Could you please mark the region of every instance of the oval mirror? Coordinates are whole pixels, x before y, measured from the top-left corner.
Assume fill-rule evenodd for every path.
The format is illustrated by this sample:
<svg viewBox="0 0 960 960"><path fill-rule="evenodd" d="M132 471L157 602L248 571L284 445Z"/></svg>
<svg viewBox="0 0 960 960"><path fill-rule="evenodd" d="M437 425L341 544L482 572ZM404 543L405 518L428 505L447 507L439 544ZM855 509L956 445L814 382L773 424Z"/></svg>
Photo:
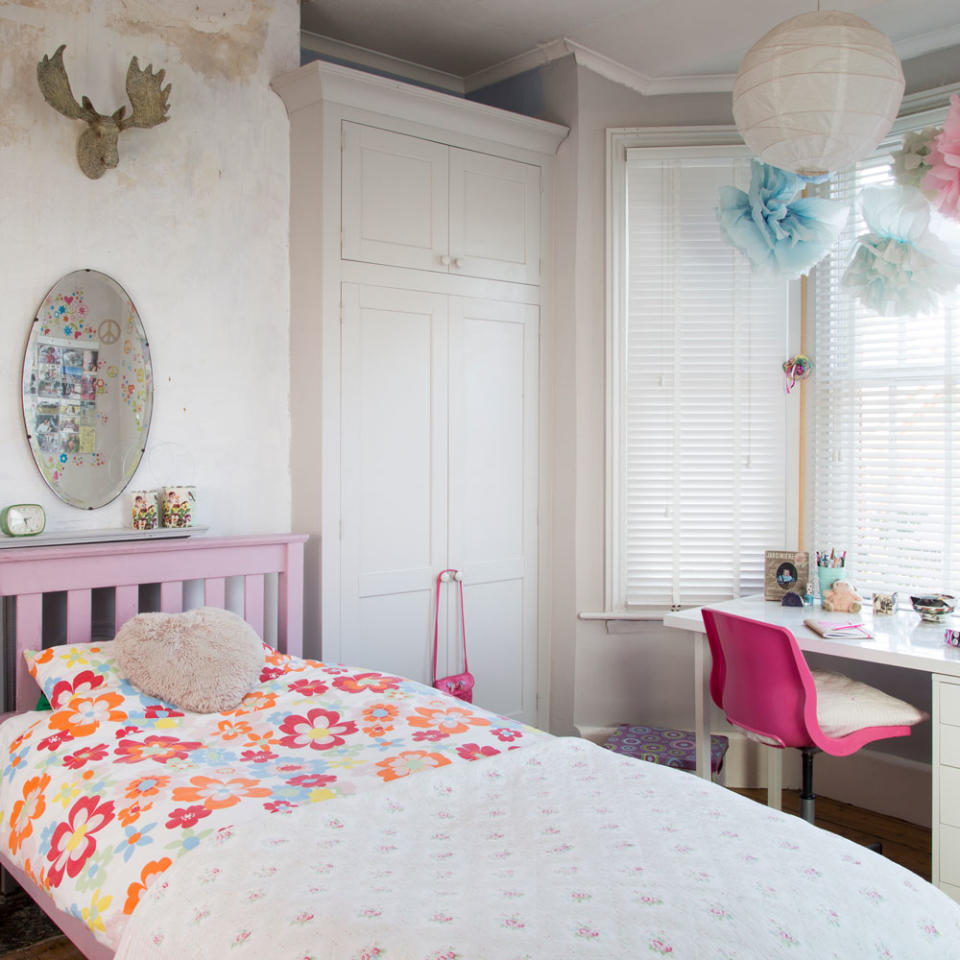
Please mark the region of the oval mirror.
<svg viewBox="0 0 960 960"><path fill-rule="evenodd" d="M22 397L26 433L35 461L45 481L59 498L75 507L91 509L105 505L117 497L133 477L145 448L152 410L153 381L149 347L138 312L123 288L107 275L86 268L63 276L44 297L33 322L23 362Z"/></svg>

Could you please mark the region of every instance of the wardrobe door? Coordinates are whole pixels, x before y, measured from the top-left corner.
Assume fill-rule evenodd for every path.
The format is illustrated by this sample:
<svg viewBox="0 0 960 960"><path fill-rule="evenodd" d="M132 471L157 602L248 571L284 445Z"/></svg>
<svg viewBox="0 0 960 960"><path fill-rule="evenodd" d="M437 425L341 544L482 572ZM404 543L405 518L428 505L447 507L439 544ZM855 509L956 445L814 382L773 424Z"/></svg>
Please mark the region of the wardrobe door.
<svg viewBox="0 0 960 960"><path fill-rule="evenodd" d="M487 709L527 722L536 722L537 662L538 317L536 306L459 298L450 298L450 565L463 571L465 617L470 671L476 676L475 702ZM459 670L457 607L450 602L448 629L452 669ZM453 592L454 583L442 589Z"/></svg>
<svg viewBox="0 0 960 960"><path fill-rule="evenodd" d="M343 662L429 682L435 577L444 566L447 531L447 297L366 285L342 285L341 406L342 509L341 522L341 657Z"/></svg>
<svg viewBox="0 0 960 960"><path fill-rule="evenodd" d="M540 284L540 167L458 148L450 148L450 273L533 284Z"/></svg>
<svg viewBox="0 0 960 960"><path fill-rule="evenodd" d="M345 121L343 125L342 189L342 257L348 259L443 272L448 271L448 147L432 141Z"/></svg>

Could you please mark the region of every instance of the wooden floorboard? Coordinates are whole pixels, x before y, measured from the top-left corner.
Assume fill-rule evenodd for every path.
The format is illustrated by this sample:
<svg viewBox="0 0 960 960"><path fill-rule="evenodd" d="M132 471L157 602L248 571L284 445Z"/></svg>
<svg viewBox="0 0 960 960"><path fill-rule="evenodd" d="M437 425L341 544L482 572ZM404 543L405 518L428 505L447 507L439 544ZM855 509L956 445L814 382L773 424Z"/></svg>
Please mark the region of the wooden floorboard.
<svg viewBox="0 0 960 960"><path fill-rule="evenodd" d="M846 803L818 796L816 800L816 822L819 827L864 845L878 841L882 843L884 855L929 881L931 876L931 830L900 819L871 811ZM799 790L783 790L783 810L798 816L800 808ZM735 792L761 803L766 803L766 788L735 788Z"/></svg>

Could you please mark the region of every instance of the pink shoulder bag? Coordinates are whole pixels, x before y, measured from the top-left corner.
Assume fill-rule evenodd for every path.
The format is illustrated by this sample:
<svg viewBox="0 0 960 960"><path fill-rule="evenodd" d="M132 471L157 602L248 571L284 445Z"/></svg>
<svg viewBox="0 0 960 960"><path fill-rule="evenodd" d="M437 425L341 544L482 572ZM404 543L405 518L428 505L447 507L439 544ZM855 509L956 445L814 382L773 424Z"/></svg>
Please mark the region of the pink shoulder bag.
<svg viewBox="0 0 960 960"><path fill-rule="evenodd" d="M450 569L442 571L438 576L436 584L435 621L433 661L433 686L438 689L452 696L467 702L472 702L472 693L475 682L473 675L468 672L462 578L457 580L459 588L461 630L463 646L464 672L457 674L437 679L438 636L439 622L440 588L446 574L451 574L455 575L458 571Z"/></svg>

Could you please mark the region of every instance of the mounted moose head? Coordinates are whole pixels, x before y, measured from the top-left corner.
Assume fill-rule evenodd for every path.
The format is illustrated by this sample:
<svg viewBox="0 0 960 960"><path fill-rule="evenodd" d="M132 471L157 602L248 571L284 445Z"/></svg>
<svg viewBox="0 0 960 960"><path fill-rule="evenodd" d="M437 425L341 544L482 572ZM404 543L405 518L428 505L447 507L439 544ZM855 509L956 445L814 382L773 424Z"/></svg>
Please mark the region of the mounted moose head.
<svg viewBox="0 0 960 960"><path fill-rule="evenodd" d="M119 161L118 146L119 133L130 127L150 128L167 120L168 98L172 86L161 87L166 71L152 72L152 64L144 71L140 70L136 56L131 59L126 78L126 91L132 106L132 113L128 119L124 119L126 108L122 106L111 115L99 115L85 95L80 105L72 93L62 57L66 45L61 45L52 57L44 56L37 67L38 82L44 98L55 110L69 118L83 120L89 127L81 133L77 146L78 163L84 174L93 180L101 177L106 169L116 167Z"/></svg>

